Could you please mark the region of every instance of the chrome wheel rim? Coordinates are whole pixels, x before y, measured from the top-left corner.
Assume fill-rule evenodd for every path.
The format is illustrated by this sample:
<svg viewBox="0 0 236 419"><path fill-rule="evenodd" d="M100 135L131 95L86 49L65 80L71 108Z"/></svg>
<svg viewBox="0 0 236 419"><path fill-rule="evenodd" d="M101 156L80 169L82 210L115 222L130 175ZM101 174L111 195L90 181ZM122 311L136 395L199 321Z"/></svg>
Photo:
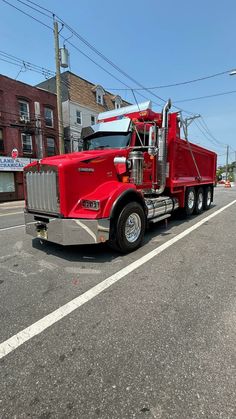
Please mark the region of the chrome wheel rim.
<svg viewBox="0 0 236 419"><path fill-rule="evenodd" d="M203 195L201 192L198 196L198 199L197 204L198 210L201 210L203 206Z"/></svg>
<svg viewBox="0 0 236 419"><path fill-rule="evenodd" d="M195 196L193 191L190 191L189 195L188 196L188 205L189 209L193 209L195 200Z"/></svg>
<svg viewBox="0 0 236 419"><path fill-rule="evenodd" d="M209 206L211 202L211 191L209 190L207 194L207 206Z"/></svg>
<svg viewBox="0 0 236 419"><path fill-rule="evenodd" d="M138 238L140 236L141 228L141 220L140 216L136 213L131 213L127 219L125 226L125 236L127 241L131 243L135 242Z"/></svg>

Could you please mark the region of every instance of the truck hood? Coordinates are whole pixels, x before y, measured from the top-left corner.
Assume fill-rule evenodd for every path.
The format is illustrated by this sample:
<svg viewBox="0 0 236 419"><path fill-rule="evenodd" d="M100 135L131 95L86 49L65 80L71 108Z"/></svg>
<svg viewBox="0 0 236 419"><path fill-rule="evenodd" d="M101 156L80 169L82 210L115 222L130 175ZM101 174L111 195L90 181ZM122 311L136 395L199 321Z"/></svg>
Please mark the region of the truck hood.
<svg viewBox="0 0 236 419"><path fill-rule="evenodd" d="M70 153L70 154L59 155L51 157L44 158L40 160L40 164L44 165L64 166L73 165L80 162L88 163L98 159L104 160L102 159L108 158L114 156L123 156L127 154L127 151L124 149L104 149L102 150L95 150L79 152Z"/></svg>
<svg viewBox="0 0 236 419"><path fill-rule="evenodd" d="M46 166L47 169L53 166L58 168L58 183L60 199L60 213L65 216L70 217L73 212L74 215L79 202L83 199L87 199L87 196L94 196L94 199L101 199L101 192L99 197L96 191L103 183L104 187L103 193L105 193L107 183L119 181L114 163L114 156L127 156L128 152L128 149L104 149L102 150L94 150L83 152L79 152L51 157L45 158L38 162L31 164L31 167L37 165L42 166ZM93 211L88 211L87 217L97 216L97 214ZM26 170L30 169L29 165Z"/></svg>

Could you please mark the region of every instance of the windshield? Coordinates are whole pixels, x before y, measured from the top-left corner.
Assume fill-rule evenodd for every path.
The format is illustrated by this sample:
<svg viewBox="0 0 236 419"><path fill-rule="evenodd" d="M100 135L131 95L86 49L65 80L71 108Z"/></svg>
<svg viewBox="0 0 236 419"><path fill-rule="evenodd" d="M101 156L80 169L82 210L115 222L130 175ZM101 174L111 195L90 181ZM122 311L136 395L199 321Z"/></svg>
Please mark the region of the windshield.
<svg viewBox="0 0 236 419"><path fill-rule="evenodd" d="M121 133L106 133L102 132L104 133L97 133L86 138L84 138L83 143L83 150L91 150L112 148L124 148L128 146L130 142L131 136L131 132Z"/></svg>

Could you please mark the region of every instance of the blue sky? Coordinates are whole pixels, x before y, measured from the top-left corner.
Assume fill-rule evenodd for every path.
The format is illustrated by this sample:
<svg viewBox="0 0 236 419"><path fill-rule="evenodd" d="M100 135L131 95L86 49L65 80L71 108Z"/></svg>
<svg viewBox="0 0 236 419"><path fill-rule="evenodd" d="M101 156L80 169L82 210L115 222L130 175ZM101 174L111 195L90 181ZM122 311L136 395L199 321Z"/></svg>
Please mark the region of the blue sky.
<svg viewBox="0 0 236 419"><path fill-rule="evenodd" d="M236 68L235 29L236 4L234 0L217 1L209 0L188 1L184 0L166 2L155 0L144 2L140 0L101 1L51 0L33 0L58 15L81 35L114 63L145 87L165 85L206 76ZM198 120L199 129L194 122L189 128L190 139L217 152L219 164L225 162L226 143L230 145L230 161L235 160L236 140L236 93L175 104L189 112L201 114L209 129L211 136L204 129L204 122ZM54 43L52 31L19 12L0 0L1 14L1 51L54 71ZM171 96L172 102L236 90L236 77L225 74L203 81L180 86L151 90L157 95L165 99ZM111 90L126 88L67 43L70 53L71 71L93 82ZM43 80L44 76L28 70L19 73L20 67L1 61L1 73L25 82L31 84L35 84ZM92 59L126 84L133 88L139 87L111 67L74 36L69 40ZM30 9L18 0L7 0L12 4L52 26L52 20ZM163 103L146 91L135 91L138 102L145 101L139 93L159 104ZM124 98L133 102L134 98L129 90L113 90ZM63 27L61 34L66 38L72 34ZM153 104L155 110L161 110L160 105ZM32 6L27 0L21 1Z"/></svg>

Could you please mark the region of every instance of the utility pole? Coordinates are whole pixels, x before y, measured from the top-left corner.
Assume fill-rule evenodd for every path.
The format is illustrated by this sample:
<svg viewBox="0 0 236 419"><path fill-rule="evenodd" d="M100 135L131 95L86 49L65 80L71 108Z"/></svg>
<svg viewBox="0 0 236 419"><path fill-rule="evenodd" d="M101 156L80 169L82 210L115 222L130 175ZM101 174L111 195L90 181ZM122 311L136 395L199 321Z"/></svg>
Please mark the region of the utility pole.
<svg viewBox="0 0 236 419"><path fill-rule="evenodd" d="M229 145L227 145L226 158L226 182L228 179L228 166L229 152Z"/></svg>
<svg viewBox="0 0 236 419"><path fill-rule="evenodd" d="M56 73L56 81L57 103L58 116L59 124L59 152L60 154L64 154L64 130L63 125L62 108L61 87L61 81L60 66L59 45L58 27L58 23L54 20L54 35L55 51Z"/></svg>

